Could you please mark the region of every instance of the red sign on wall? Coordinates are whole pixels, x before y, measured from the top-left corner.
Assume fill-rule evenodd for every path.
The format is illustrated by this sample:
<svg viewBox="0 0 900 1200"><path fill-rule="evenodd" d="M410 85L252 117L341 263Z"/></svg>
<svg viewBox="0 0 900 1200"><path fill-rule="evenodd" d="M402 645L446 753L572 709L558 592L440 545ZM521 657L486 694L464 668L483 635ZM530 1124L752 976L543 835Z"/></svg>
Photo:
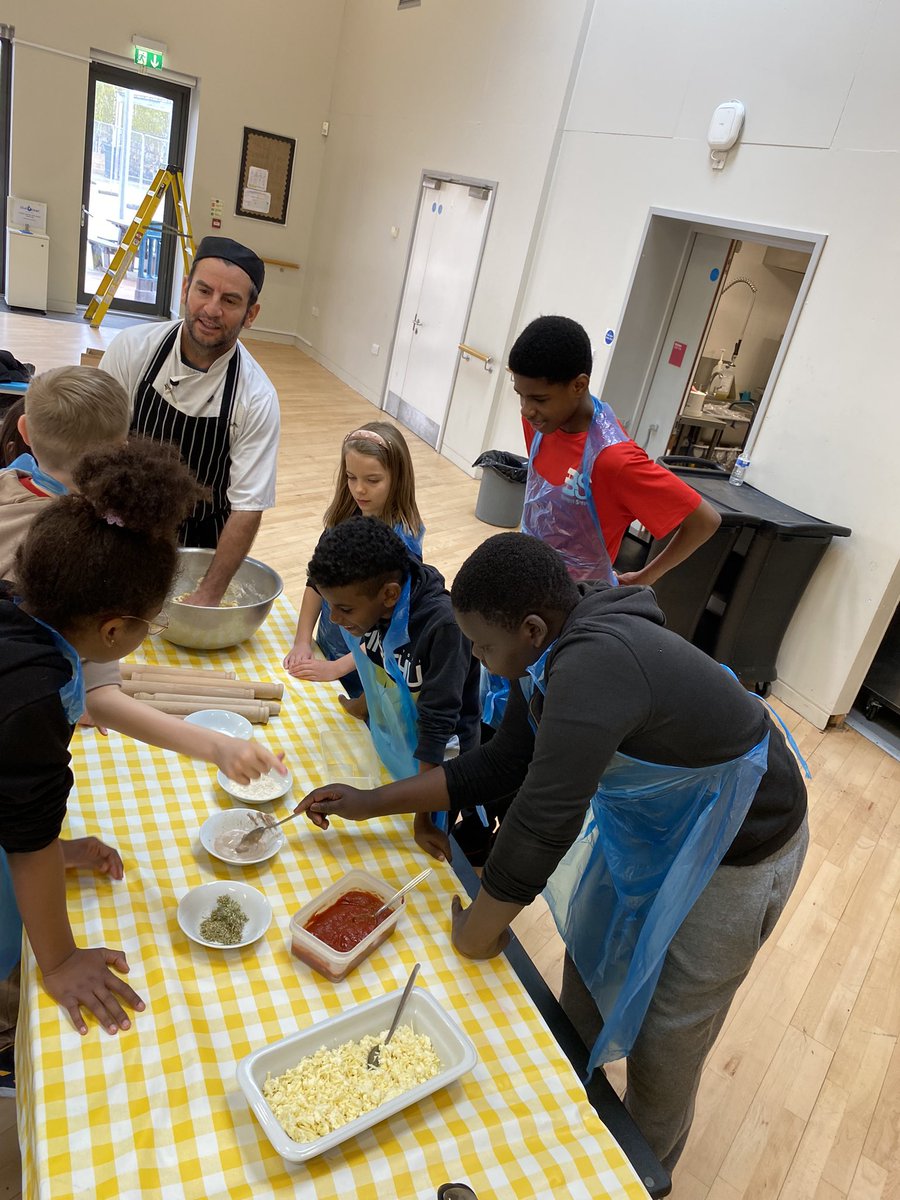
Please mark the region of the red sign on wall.
<svg viewBox="0 0 900 1200"><path fill-rule="evenodd" d="M681 367L683 363L685 353L688 345L679 341L674 341L672 349L668 361L669 364L677 367Z"/></svg>

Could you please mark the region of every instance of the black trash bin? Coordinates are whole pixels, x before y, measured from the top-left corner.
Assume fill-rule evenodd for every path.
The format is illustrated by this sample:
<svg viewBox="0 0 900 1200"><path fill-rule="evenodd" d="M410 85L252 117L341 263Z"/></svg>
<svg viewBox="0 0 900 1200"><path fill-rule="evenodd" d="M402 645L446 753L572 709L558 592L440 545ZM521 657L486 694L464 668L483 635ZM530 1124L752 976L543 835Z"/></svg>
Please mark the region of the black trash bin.
<svg viewBox="0 0 900 1200"><path fill-rule="evenodd" d="M489 450L480 455L472 465L483 469L475 511L476 518L486 523L503 528L516 528L520 525L524 502L527 473L527 458L515 453L496 450Z"/></svg>
<svg viewBox="0 0 900 1200"><path fill-rule="evenodd" d="M731 486L726 472L708 467L698 470L679 464L671 468L718 511L723 522L716 534L689 559L662 578L655 589L668 622L671 608L673 628L694 626L686 637L734 670L744 683L765 694L777 677L776 662L783 636L807 585L833 537L848 537L852 530L808 516L749 485ZM697 615L704 591L707 597ZM652 557L661 547L651 546Z"/></svg>

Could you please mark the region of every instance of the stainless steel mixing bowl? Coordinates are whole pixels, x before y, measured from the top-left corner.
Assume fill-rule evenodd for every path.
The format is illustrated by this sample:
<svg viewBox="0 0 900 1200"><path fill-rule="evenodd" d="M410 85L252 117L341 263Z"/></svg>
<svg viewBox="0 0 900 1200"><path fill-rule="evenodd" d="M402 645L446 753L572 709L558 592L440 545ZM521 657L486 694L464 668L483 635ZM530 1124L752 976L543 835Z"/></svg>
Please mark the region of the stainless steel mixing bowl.
<svg viewBox="0 0 900 1200"><path fill-rule="evenodd" d="M197 548L182 548L179 552L180 562L178 574L166 608L170 624L162 636L172 643L187 648L205 650L220 649L241 643L252 637L267 617L275 600L283 591L283 582L279 574L266 564L252 558L245 558L230 584L225 600L234 594L236 602L233 606L212 608L186 604L173 598L193 591L208 569L214 554L213 550Z"/></svg>

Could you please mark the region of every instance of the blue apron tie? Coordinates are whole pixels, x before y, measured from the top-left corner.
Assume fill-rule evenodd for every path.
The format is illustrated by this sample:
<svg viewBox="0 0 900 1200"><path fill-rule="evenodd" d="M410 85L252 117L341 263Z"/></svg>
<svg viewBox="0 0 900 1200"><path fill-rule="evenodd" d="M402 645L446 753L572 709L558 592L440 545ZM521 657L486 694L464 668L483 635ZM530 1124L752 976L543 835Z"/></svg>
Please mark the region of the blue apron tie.
<svg viewBox="0 0 900 1200"><path fill-rule="evenodd" d="M32 482L49 495L60 496L68 494L68 490L63 484L43 471L32 455L23 453L10 463L6 469L19 471L30 475Z"/></svg>

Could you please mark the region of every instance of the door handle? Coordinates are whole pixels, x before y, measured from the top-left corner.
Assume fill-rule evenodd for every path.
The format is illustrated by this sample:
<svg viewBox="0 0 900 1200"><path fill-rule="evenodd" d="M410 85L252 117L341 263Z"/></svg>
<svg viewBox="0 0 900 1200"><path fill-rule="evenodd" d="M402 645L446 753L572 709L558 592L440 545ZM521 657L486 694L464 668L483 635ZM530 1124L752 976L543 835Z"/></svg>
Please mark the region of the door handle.
<svg viewBox="0 0 900 1200"><path fill-rule="evenodd" d="M82 203L81 210L81 227L84 228L86 218L90 216L89 212Z"/></svg>
<svg viewBox="0 0 900 1200"><path fill-rule="evenodd" d="M644 442L641 447L644 449L649 441L652 434L658 431L659 427L658 423L652 423L648 425Z"/></svg>
<svg viewBox="0 0 900 1200"><path fill-rule="evenodd" d="M413 322L413 333L417 335L419 327L424 323L419 320L418 315L416 315Z"/></svg>

